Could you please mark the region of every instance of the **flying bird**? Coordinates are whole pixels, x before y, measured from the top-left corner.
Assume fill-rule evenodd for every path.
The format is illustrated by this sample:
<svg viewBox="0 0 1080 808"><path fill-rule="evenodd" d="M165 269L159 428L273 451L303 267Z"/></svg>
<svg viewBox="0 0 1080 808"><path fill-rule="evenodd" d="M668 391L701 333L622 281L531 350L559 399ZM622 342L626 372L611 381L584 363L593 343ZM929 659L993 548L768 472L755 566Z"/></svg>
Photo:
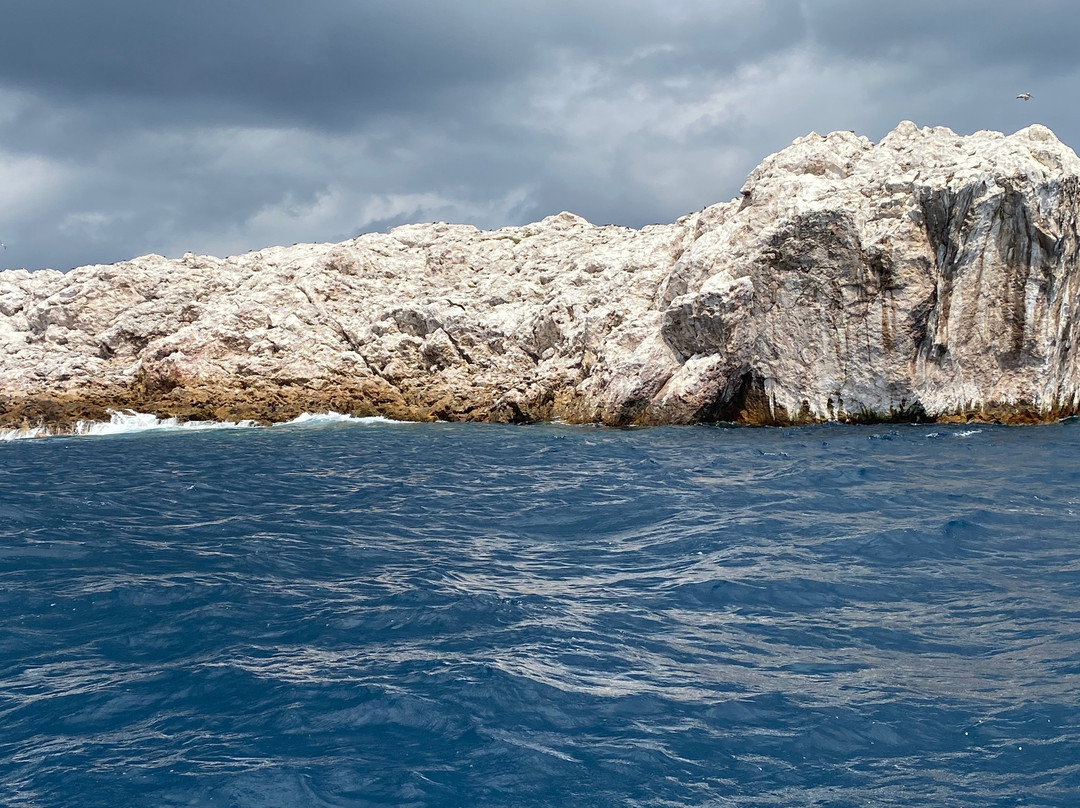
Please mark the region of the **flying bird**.
<svg viewBox="0 0 1080 808"><path fill-rule="evenodd" d="M1023 101L1028 101L1031 97L1031 93L1027 92L1022 92L1015 97Z"/></svg>

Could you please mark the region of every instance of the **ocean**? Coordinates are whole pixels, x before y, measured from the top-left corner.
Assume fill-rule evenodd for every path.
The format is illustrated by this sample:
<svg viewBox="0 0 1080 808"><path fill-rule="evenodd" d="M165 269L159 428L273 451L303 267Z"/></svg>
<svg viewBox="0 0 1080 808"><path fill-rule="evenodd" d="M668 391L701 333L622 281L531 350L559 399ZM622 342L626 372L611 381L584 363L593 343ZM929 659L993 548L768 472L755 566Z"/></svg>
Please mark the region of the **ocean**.
<svg viewBox="0 0 1080 808"><path fill-rule="evenodd" d="M282 426L195 430L132 416L77 436L0 441L0 803L8 807L225 806L232 808L414 806L1080 806L1080 423L1019 428L947 425L763 429L705 426L622 430L556 425L411 424L327 417Z"/></svg>

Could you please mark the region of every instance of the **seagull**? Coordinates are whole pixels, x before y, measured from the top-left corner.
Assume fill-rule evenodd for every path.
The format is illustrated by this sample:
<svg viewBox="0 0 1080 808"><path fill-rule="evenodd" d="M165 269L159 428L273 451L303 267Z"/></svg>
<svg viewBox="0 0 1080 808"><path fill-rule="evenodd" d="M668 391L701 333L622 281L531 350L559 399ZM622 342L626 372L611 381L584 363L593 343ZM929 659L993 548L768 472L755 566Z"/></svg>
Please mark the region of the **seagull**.
<svg viewBox="0 0 1080 808"><path fill-rule="evenodd" d="M1031 96L1031 92L1022 92L1015 97L1018 99L1024 101L1030 100Z"/></svg>

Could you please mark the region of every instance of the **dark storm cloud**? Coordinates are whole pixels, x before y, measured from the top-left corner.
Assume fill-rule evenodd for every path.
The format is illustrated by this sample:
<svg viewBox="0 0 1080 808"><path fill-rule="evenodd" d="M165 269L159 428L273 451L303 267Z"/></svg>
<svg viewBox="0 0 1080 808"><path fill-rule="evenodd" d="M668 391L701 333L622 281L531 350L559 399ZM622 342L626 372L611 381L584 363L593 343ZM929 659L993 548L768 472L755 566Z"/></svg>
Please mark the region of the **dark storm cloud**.
<svg viewBox="0 0 1080 808"><path fill-rule="evenodd" d="M1080 112L1051 99L1073 96L1080 69L1075 49L1080 13L1064 2L912 2L879 4L842 0L540 0L525 4L499 1L267 0L36 0L6 8L0 34L0 238L9 244L4 261L33 267L117 260L143 252L227 252L301 240L334 240L407 221L445 219L495 227L570 209L594 221L640 226L732 197L759 159L810 130L853 129L878 138L903 118L969 131L980 128L1015 130L1037 118L1076 144ZM1035 94L1028 106L1013 99L1023 89Z"/></svg>
<svg viewBox="0 0 1080 808"><path fill-rule="evenodd" d="M440 105L449 91L512 83L532 71L542 70L552 50L583 50L596 57L621 57L649 43L678 42L678 53L637 60L630 68L651 77L681 72L688 65L716 69L736 64L745 51L784 45L799 31L789 23L800 19L793 2L782 15L739 2L724 14L687 14L646 2L574 3L558 0L521 4L481 0L459 3L417 1L296 0L192 0L170 3L142 0L37 0L6 9L0 44L0 75L11 85L70 102L79 98L124 99L159 107L166 104L189 115L194 106L208 116L225 117L251 115L318 126L337 125L385 112L414 115L430 104Z"/></svg>
<svg viewBox="0 0 1080 808"><path fill-rule="evenodd" d="M514 68L513 54L495 42L479 49L464 47L460 28L447 18L449 5L435 7L418 15L414 3L361 3L201 0L173 3L122 0L88 3L77 0L35 0L6 13L4 47L0 48L0 74L17 86L65 100L97 97L180 105L184 113L197 106L223 115L256 112L274 118L327 122L368 110L403 109L425 101L445 87L477 82L490 75L506 74ZM20 36L19 31L39 32L33 37Z"/></svg>

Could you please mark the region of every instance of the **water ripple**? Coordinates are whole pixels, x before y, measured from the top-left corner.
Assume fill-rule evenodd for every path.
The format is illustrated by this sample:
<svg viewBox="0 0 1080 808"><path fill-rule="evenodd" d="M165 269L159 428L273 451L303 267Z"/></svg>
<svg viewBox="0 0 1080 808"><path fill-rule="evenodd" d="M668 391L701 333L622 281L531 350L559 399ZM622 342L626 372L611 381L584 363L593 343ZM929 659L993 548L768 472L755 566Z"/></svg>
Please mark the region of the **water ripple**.
<svg viewBox="0 0 1080 808"><path fill-rule="evenodd" d="M330 418L288 428L147 433L0 443L0 801L11 806L353 806L400 805L1063 806L1080 789L1080 547L1075 540L1077 424L1028 429L946 427L604 430L592 428L401 425Z"/></svg>

